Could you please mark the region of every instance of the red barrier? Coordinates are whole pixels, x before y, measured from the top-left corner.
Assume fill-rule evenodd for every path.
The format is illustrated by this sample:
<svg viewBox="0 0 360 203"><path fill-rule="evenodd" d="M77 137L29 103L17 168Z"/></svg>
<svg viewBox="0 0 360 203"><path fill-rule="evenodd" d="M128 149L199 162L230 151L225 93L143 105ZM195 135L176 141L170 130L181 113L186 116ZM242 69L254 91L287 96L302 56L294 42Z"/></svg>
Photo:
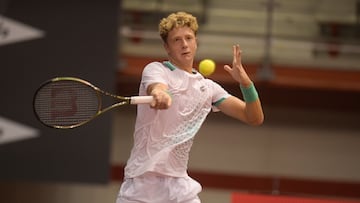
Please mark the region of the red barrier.
<svg viewBox="0 0 360 203"><path fill-rule="evenodd" d="M322 199L318 198L298 197L292 196L270 195L251 194L233 193L231 199L232 197L232 203L360 203L360 199L359 201L351 200L345 200L325 198Z"/></svg>

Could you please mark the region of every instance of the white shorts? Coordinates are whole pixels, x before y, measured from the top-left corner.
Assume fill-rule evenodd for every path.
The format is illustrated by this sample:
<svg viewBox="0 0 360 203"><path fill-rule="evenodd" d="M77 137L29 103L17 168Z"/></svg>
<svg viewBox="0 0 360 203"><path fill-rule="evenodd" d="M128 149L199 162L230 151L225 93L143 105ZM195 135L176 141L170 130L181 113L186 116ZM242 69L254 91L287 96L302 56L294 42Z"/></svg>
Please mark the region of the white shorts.
<svg viewBox="0 0 360 203"><path fill-rule="evenodd" d="M154 173L146 173L138 177L133 178L125 179L121 186L118 197L116 203L201 203L201 202L198 196L202 189L201 185L196 181L189 177L172 177Z"/></svg>

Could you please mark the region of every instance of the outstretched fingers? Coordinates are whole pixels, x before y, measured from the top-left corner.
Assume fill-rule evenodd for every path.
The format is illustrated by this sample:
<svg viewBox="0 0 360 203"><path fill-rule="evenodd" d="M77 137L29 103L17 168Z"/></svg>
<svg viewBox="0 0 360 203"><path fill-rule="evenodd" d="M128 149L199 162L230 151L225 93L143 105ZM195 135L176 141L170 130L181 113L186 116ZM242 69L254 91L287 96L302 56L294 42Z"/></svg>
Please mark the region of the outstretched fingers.
<svg viewBox="0 0 360 203"><path fill-rule="evenodd" d="M241 50L239 45L238 44L233 46L234 58L233 56L236 65L239 66L241 66Z"/></svg>
<svg viewBox="0 0 360 203"><path fill-rule="evenodd" d="M241 50L239 45L237 44L235 45L233 45L233 56L232 67L228 65L224 65L224 70L228 72L236 81L240 82L241 78L241 73L243 72L242 68L243 70L241 59Z"/></svg>

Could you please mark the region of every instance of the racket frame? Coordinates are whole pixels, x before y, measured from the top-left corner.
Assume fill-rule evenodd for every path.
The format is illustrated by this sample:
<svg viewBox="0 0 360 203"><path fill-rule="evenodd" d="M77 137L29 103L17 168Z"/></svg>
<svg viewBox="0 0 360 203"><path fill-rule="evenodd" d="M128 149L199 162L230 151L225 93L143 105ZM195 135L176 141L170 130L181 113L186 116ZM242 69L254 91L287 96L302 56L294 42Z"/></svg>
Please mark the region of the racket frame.
<svg viewBox="0 0 360 203"><path fill-rule="evenodd" d="M72 129L83 125L91 121L100 115L112 109L123 105L132 104L136 104L151 103L152 99L152 96L130 96L128 97L112 94L101 89L87 81L79 78L73 77L57 77L46 81L37 89L34 95L33 102L33 109L37 119L43 124L48 127L59 129ZM60 125L51 125L44 122L40 117L36 111L35 104L36 96L41 89L51 83L58 82L61 81L73 81L81 83L93 89L96 93L98 101L98 107L97 111L93 116L86 120L82 122L76 124L64 126ZM103 104L102 96L108 96L119 100L119 102L113 104L105 108L102 108Z"/></svg>

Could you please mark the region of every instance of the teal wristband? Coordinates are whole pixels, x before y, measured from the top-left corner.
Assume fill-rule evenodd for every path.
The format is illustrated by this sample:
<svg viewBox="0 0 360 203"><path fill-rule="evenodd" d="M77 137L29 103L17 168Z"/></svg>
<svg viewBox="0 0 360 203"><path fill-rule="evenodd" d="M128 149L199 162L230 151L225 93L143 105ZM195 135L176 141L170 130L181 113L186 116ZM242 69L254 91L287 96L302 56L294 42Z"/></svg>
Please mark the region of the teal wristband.
<svg viewBox="0 0 360 203"><path fill-rule="evenodd" d="M240 86L241 91L244 99L246 103L247 102L252 102L256 101L259 97L258 98L258 94L255 87L253 83L251 83L251 84L249 87L245 87L241 85Z"/></svg>

